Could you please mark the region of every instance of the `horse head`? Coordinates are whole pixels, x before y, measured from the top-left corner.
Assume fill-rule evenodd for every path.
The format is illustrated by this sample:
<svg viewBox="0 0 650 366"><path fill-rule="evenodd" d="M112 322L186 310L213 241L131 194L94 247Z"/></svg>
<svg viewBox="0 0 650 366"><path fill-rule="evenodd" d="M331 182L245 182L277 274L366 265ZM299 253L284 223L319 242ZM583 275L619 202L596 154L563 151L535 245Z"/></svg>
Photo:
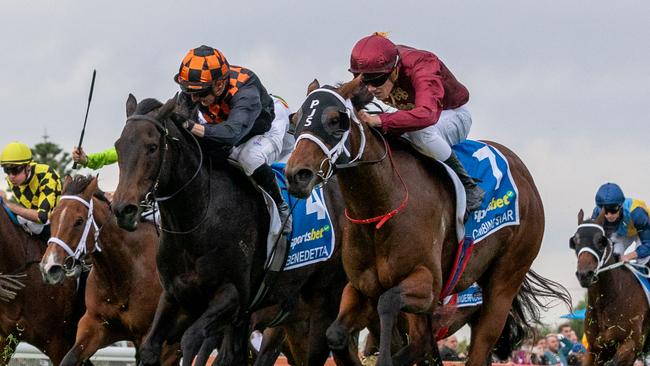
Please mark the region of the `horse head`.
<svg viewBox="0 0 650 366"><path fill-rule="evenodd" d="M99 249L98 244L99 229L94 217L94 203L93 198L98 190L97 178L78 175L73 178L67 176L64 182L63 193L58 204L52 212L51 219L51 237L48 242L48 246L40 262L40 269L44 282L51 284L57 284L62 283L66 276L77 277L82 273L84 256ZM100 191L99 196L108 204Z"/></svg>
<svg viewBox="0 0 650 366"><path fill-rule="evenodd" d="M161 172L166 153L169 148L170 142L178 138L173 135L179 135L178 127L168 121L176 106L176 97L163 104L154 99L145 99L138 104L134 96L130 94L126 103L126 110L127 120L121 135L115 144L118 155L118 162L120 173L120 179L112 201L112 208L119 226L127 230L132 231L136 229L142 210L140 203L144 201L150 201L162 179L166 179L168 174Z"/></svg>
<svg viewBox="0 0 650 366"><path fill-rule="evenodd" d="M612 255L612 246L610 241L606 235L603 226L604 218L602 214L595 220L584 220L584 213L581 209L578 214L578 226L575 233L569 240L569 247L575 251L578 259L576 275L582 287L587 288L598 280L598 272Z"/></svg>
<svg viewBox="0 0 650 366"><path fill-rule="evenodd" d="M289 192L293 195L304 198L308 196L315 185L326 182L335 171L335 165L339 158L344 159L349 152L346 146L351 133L351 125L355 125L360 129L364 128L355 116L355 111L372 100L372 96L357 78L336 88L326 86L321 88L316 79L308 86L308 95L301 107L292 117L292 121L296 126L296 146L288 162L285 170L289 183ZM362 150L356 156L360 158Z"/></svg>

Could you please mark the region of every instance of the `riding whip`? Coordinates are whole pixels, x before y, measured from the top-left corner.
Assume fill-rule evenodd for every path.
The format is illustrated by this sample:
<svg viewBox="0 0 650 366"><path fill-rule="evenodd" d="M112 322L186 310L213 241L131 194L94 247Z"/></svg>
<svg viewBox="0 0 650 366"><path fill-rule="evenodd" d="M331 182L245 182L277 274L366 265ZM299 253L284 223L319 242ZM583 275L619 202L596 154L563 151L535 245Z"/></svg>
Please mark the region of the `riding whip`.
<svg viewBox="0 0 650 366"><path fill-rule="evenodd" d="M95 80L96 75L96 71L94 68L93 72L91 84L90 89L87 106L86 112L82 129L79 141L77 148L81 149L84 137L86 124L90 105L92 98ZM77 169L77 163L76 161L73 165L73 169Z"/></svg>

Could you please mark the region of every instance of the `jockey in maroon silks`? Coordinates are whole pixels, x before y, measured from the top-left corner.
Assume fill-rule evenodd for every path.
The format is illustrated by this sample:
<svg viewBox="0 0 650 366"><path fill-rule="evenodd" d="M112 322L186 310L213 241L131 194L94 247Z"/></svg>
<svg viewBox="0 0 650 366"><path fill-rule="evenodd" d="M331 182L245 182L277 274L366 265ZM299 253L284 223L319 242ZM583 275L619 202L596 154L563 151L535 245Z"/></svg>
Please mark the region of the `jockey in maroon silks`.
<svg viewBox="0 0 650 366"><path fill-rule="evenodd" d="M469 99L469 93L466 87L460 83L438 57L430 52L394 44L379 32L358 41L352 50L349 71L358 76L379 101L388 104L381 107L379 114L370 114L364 111L359 112L359 119L371 126L380 128L385 133L400 134L412 144L422 154L444 162L457 174L465 188L467 200L467 210L471 211L480 207L485 193L468 174L450 147L466 139L472 123L471 115L465 106Z"/></svg>

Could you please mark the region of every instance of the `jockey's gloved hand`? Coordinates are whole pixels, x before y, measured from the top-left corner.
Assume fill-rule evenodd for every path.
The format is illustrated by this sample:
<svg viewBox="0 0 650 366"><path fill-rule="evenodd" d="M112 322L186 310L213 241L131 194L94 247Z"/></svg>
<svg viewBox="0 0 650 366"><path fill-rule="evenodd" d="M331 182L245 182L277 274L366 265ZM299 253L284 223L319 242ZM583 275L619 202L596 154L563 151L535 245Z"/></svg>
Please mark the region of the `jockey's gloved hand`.
<svg viewBox="0 0 650 366"><path fill-rule="evenodd" d="M182 127L188 130L188 131L192 131L193 127L193 126L197 123L189 119L182 123Z"/></svg>

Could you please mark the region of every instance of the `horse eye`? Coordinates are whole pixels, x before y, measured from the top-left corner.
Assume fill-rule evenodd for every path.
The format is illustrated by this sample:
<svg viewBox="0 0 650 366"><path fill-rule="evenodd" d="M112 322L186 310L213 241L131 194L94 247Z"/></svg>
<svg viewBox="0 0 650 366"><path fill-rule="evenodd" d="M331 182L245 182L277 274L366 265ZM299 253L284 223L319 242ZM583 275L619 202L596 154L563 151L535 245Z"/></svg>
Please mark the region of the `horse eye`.
<svg viewBox="0 0 650 366"><path fill-rule="evenodd" d="M85 221L81 218L77 218L74 224L75 227L77 227L81 226L84 222Z"/></svg>
<svg viewBox="0 0 650 366"><path fill-rule="evenodd" d="M147 147L147 153L152 154L150 153L154 153L157 149L158 148L157 144L149 144L145 147Z"/></svg>

